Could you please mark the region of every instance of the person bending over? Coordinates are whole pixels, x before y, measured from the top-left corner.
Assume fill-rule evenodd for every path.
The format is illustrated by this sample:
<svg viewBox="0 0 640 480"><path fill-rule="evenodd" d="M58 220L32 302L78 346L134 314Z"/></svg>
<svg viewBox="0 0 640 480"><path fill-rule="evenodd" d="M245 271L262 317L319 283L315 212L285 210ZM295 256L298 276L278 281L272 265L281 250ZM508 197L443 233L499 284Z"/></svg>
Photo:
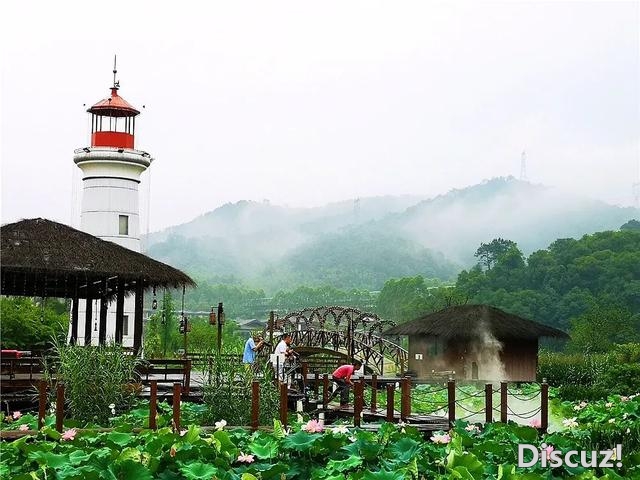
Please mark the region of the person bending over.
<svg viewBox="0 0 640 480"><path fill-rule="evenodd" d="M349 390L353 385L351 378L355 372L361 368L362 364L359 360L355 360L350 364L342 365L335 370L332 375L333 377L333 381L337 384L338 388L333 393L329 399L330 402L339 392L340 396L340 407L347 406L349 402Z"/></svg>

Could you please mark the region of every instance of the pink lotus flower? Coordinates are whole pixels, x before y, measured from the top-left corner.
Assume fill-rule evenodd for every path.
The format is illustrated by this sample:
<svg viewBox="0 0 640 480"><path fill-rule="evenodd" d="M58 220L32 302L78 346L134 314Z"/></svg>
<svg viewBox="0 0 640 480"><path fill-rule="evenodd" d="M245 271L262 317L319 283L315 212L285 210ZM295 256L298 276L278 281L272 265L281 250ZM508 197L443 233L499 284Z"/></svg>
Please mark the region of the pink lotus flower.
<svg viewBox="0 0 640 480"><path fill-rule="evenodd" d="M29 430L29 426L26 424L22 424L24 425L20 425L19 430L20 431L25 431Z"/></svg>
<svg viewBox="0 0 640 480"><path fill-rule="evenodd" d="M451 438L449 434L434 434L431 438L430 436L431 441L437 444L448 444L451 440Z"/></svg>
<svg viewBox="0 0 640 480"><path fill-rule="evenodd" d="M253 463L254 461L254 455L249 454L245 454L242 452L240 452L240 454L238 457L237 461L243 463Z"/></svg>
<svg viewBox="0 0 640 480"><path fill-rule="evenodd" d="M546 452L546 456L547 460L550 459L551 452L555 451L554 450L554 448L551 444L543 448L544 449L542 450Z"/></svg>
<svg viewBox="0 0 640 480"><path fill-rule="evenodd" d="M534 428L541 428L541 420L537 418L535 418L530 421L529 425Z"/></svg>
<svg viewBox="0 0 640 480"><path fill-rule="evenodd" d="M318 433L322 432L324 428L322 424L316 420L312 419L304 426L301 429L309 433Z"/></svg>
<svg viewBox="0 0 640 480"><path fill-rule="evenodd" d="M61 437L62 440L74 440L77 433L77 429L75 428L71 428L64 432Z"/></svg>
<svg viewBox="0 0 640 480"><path fill-rule="evenodd" d="M15 420L19 419L22 415L20 411L14 411L12 417Z"/></svg>

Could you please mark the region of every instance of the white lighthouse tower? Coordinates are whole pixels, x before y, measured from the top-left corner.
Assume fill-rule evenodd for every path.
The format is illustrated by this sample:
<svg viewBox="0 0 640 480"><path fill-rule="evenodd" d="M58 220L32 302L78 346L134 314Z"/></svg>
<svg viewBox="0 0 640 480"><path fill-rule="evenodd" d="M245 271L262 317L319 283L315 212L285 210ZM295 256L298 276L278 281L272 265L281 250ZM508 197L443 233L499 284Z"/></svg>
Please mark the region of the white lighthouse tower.
<svg viewBox="0 0 640 480"><path fill-rule="evenodd" d="M105 240L113 242L135 251L140 252L139 186L141 174L148 168L153 160L149 153L135 149L135 131L136 117L141 113L118 94L119 83L116 79L116 66L114 61L114 79L110 96L98 102L88 109L91 121L91 135L90 146L77 149L74 153L74 162L82 171L83 191L81 209L81 230ZM98 311L97 305L87 305L82 301L79 305L79 318L86 318L78 326L78 343L102 343L109 338L114 338L115 326L115 305L109 307L106 324L99 332L97 319ZM133 298L125 298L122 345L133 346L133 330L130 326L134 317Z"/></svg>

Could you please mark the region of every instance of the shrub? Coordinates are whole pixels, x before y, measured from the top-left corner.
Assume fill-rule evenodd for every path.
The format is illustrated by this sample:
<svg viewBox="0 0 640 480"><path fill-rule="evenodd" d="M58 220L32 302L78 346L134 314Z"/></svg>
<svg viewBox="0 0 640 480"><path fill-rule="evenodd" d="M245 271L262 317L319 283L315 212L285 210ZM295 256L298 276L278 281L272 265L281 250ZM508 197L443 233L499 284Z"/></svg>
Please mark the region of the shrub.
<svg viewBox="0 0 640 480"><path fill-rule="evenodd" d="M640 364L629 363L613 364L603 374L598 384L602 388L606 390L611 394L630 395L640 392Z"/></svg>
<svg viewBox="0 0 640 480"><path fill-rule="evenodd" d="M137 357L125 353L121 345L113 344L102 346L78 346L56 343L54 347L54 357L46 363L47 376L50 378L55 371L56 380L64 382L66 403L69 407L72 417L80 422L106 424L113 413L109 407L112 403L118 411L129 407L135 392L127 386L134 380L135 375L134 370L139 361Z"/></svg>
<svg viewBox="0 0 640 480"><path fill-rule="evenodd" d="M576 401L593 401L603 399L610 393L606 388L601 386L585 385L566 384L559 387L558 392L558 396L563 400L575 402Z"/></svg>
<svg viewBox="0 0 640 480"><path fill-rule="evenodd" d="M640 362L640 343L629 343L625 344L619 344L614 348L613 353L619 363L636 363Z"/></svg>
<svg viewBox="0 0 640 480"><path fill-rule="evenodd" d="M590 386L595 384L613 361L612 356L601 354L592 354L590 355L541 352L539 356L538 371L538 380L546 378L548 383L553 386L569 385L575 385Z"/></svg>
<svg viewBox="0 0 640 480"><path fill-rule="evenodd" d="M203 390L203 399L208 408L204 416L205 422L212 424L223 419L230 425L249 425L251 421L252 383L255 378L260 382L259 421L261 425L272 425L277 415L279 404L279 392L275 385L273 371L270 364L265 364L257 376L246 365L229 361L221 356L213 355L208 362L210 366Z"/></svg>

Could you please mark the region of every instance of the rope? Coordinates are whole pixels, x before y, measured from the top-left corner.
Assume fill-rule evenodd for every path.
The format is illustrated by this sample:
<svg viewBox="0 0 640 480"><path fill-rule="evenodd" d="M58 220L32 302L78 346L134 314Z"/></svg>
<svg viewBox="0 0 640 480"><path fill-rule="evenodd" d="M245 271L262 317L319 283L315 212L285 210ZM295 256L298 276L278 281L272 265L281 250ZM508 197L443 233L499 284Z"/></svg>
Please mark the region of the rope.
<svg viewBox="0 0 640 480"><path fill-rule="evenodd" d="M518 418L522 418L525 419L530 418L535 415L542 410L541 409L540 407L539 407L533 410L519 414L515 412L509 407L507 405L507 410L514 416Z"/></svg>
<svg viewBox="0 0 640 480"><path fill-rule="evenodd" d="M420 394L432 394L437 393L441 391L447 390L448 387L444 387L433 390L429 389L430 390L422 389L418 389L417 387L414 389L415 393ZM421 391L424 390L426 391Z"/></svg>
<svg viewBox="0 0 640 480"><path fill-rule="evenodd" d="M459 400L464 400L470 398L476 398L482 396L484 396L484 391L480 391L479 393L473 394L468 394L463 390L458 387L456 387L456 390L460 391L462 393L466 394L466 396L461 398L456 399L456 401Z"/></svg>
<svg viewBox="0 0 640 480"><path fill-rule="evenodd" d="M527 397L523 396L513 393L510 393L509 390L507 394L519 400L526 401L532 400L540 395L541 395L541 391L539 391L531 396Z"/></svg>
<svg viewBox="0 0 640 480"><path fill-rule="evenodd" d="M428 400L416 399L414 396L413 400L416 402L432 404L439 404L441 403L448 404L448 401L443 402L439 402L434 400Z"/></svg>
<svg viewBox="0 0 640 480"><path fill-rule="evenodd" d="M479 414L484 413L484 410L481 410L477 412L473 412L469 414L464 417L463 417L458 420L465 420L469 418Z"/></svg>
<svg viewBox="0 0 640 480"><path fill-rule="evenodd" d="M463 410L467 412L472 412L471 410L461 405L456 402L456 406ZM478 412L483 412L486 410L483 408Z"/></svg>

